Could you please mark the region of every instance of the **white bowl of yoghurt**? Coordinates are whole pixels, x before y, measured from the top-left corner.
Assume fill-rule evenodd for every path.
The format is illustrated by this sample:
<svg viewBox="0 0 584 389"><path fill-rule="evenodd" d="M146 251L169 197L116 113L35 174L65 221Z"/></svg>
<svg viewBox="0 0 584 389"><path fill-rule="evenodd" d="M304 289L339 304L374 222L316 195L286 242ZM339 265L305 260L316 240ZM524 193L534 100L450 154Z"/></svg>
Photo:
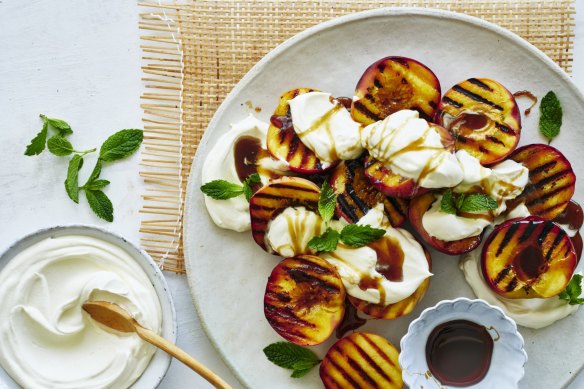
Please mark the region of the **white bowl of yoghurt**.
<svg viewBox="0 0 584 389"><path fill-rule="evenodd" d="M139 323L161 335L172 342L176 341L176 317L171 294L162 273L148 254L120 236L97 227L82 225L70 225L44 229L26 236L15 243L0 256L0 346L0 387L17 388L21 386L28 388L101 388L105 387L126 388L156 388L166 373L171 361L170 356L139 339L137 335L118 333L93 321L81 307L86 300L103 300L116 303L131 312Z"/></svg>

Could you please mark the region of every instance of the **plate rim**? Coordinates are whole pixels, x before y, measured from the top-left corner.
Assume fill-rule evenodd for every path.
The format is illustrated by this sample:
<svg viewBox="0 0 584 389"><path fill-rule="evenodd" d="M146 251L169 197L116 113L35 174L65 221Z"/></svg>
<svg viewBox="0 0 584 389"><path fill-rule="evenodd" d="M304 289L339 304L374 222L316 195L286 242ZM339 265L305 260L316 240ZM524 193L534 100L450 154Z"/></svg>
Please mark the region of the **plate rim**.
<svg viewBox="0 0 584 389"><path fill-rule="evenodd" d="M304 40L323 31L335 28L341 25L365 19L384 17L424 16L439 19L447 19L453 22L465 23L497 34L505 38L534 55L562 79L579 100L584 104L584 95L564 70L537 47L509 30L489 21L462 13L433 8L411 7L384 7L371 10L356 12L337 17L308 28L284 41L267 53L248 71L226 96L213 115L198 145L207 145L209 136L207 130L215 126L231 101L263 70L264 66L284 51ZM183 233L183 249L187 282L193 303L202 328L209 341L238 382L246 388L251 387L243 375L222 349L217 338L212 334L200 309L200 304L195 289L195 280L190 275L193 271L190 254L192 249L188 240L184 238L188 235L192 209L189 205L193 203L193 197L196 190L195 183L195 175L200 165L202 170L202 154L197 152L193 159L187 181L182 233ZM567 380L568 386L584 368L584 366Z"/></svg>

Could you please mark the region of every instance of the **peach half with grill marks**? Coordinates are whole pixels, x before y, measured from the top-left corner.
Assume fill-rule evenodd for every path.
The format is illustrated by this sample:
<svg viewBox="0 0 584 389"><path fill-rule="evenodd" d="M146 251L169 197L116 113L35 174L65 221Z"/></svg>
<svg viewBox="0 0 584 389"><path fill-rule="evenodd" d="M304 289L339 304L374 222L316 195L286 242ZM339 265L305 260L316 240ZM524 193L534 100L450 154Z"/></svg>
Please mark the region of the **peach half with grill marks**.
<svg viewBox="0 0 584 389"><path fill-rule="evenodd" d="M353 119L362 124L367 125L383 119L393 113L405 109L417 110L422 118L432 122L440 100L441 91L438 79L428 67L413 59L399 56L391 56L380 59L367 68L358 82L356 88L351 111Z"/></svg>
<svg viewBox="0 0 584 389"><path fill-rule="evenodd" d="M456 150L464 150L478 159L484 165L492 164L503 159L513 151L519 142L521 130L521 120L519 108L512 93L507 90L504 86L496 81L484 78L471 78L457 84L447 91L442 98L439 107L436 122L448 129L454 136Z"/></svg>
<svg viewBox="0 0 584 389"><path fill-rule="evenodd" d="M577 264L577 257L570 238L562 228L555 223L536 216L530 216L525 218L511 219L496 227L487 240L482 250L481 263L483 277L491 289L505 298L547 298L555 296L562 292L570 281Z"/></svg>
<svg viewBox="0 0 584 389"><path fill-rule="evenodd" d="M398 361L399 352L388 340L376 334L360 332L355 332L339 340L329 349L320 366L320 377L326 389L346 389L350 388L371 389L377 388L392 389L403 389L402 371Z"/></svg>
<svg viewBox="0 0 584 389"><path fill-rule="evenodd" d="M267 320L274 330L286 340L302 346L307 346L319 344L327 340L342 320L344 313L345 290L340 277L333 266L320 257L309 255L302 255L291 258L284 259L273 270L268 280L264 297L264 312Z"/></svg>
<svg viewBox="0 0 584 389"><path fill-rule="evenodd" d="M337 199L336 212L337 216L341 217L350 223L355 223L371 209L375 207L378 203L383 203L385 212L392 226L397 227L401 226L406 220L408 211L408 201L404 199L386 196L374 187L371 184L365 174L362 160L352 160L343 162L334 169L329 178L329 183L338 195Z"/></svg>

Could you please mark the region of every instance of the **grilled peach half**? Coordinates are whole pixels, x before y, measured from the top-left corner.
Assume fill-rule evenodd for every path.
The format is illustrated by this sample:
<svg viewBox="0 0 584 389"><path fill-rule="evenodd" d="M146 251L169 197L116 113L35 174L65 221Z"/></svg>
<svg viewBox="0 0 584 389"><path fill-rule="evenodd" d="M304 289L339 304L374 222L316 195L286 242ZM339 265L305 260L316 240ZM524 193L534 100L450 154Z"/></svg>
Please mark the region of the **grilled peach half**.
<svg viewBox="0 0 584 389"><path fill-rule="evenodd" d="M320 366L320 377L326 389L343 389L352 388L371 389L375 388L394 389L401 389L403 385L401 368L398 361L399 352L389 341L379 335L361 332L355 332L339 340L329 349Z"/></svg>
<svg viewBox="0 0 584 389"><path fill-rule="evenodd" d="M491 164L502 160L514 150L518 143L520 137L521 127L520 111L513 95L502 85L496 81L484 78L471 78L457 84L445 93L441 100L436 122L450 130L456 141L455 146L457 150L465 150L471 155L480 160L483 165Z"/></svg>
<svg viewBox="0 0 584 389"><path fill-rule="evenodd" d="M536 216L531 216L521 219L512 219L498 226L490 235L483 248L481 262L483 276L487 283L493 291L506 298L547 298L555 296L562 292L570 281L577 264L577 257L570 238L562 228L555 223Z"/></svg>
<svg viewBox="0 0 584 389"><path fill-rule="evenodd" d="M325 163L320 161L312 150L305 146L296 133L292 123L291 112L287 102L301 94L317 91L316 90L307 88L298 88L286 92L281 96L277 107L271 117L267 137L267 147L269 152L277 159L283 160L287 161L291 170L298 173L311 174L324 172L335 164Z"/></svg>
<svg viewBox="0 0 584 389"><path fill-rule="evenodd" d="M269 323L277 333L287 340L299 345L306 346L319 344L328 339L343 318L345 308L344 303L346 295L341 279L334 267L320 257L309 255L302 255L282 260L273 270L268 280L264 297L264 313Z"/></svg>
<svg viewBox="0 0 584 389"><path fill-rule="evenodd" d="M337 199L336 214L351 223L355 223L362 217L372 208L379 203L383 203L386 214L392 226L397 227L403 224L406 220L408 209L408 201L400 198L387 197L371 185L364 172L364 168L361 160L352 160L350 161L345 161L336 167L329 178L329 183L338 195Z"/></svg>
<svg viewBox="0 0 584 389"><path fill-rule="evenodd" d="M431 236L423 227L422 219L424 215L436 200L435 194L432 192L427 192L412 199L410 203L409 214L409 219L412 226L422 238L425 241L435 249L443 253L450 255L459 255L473 250L479 245L482 239L482 235L476 236L454 241L444 241Z"/></svg>
<svg viewBox="0 0 584 389"><path fill-rule="evenodd" d="M269 246L265 240L266 235L269 222L285 209L289 207L302 206L309 210L316 211L318 207L318 202L320 194L320 188L312 182L306 179L294 177L283 177L283 178L272 181L254 193L250 200L250 214L252 233L255 242L266 251L271 253L273 250Z"/></svg>
<svg viewBox="0 0 584 389"><path fill-rule="evenodd" d="M404 316L411 312L417 304L424 296L430 284L430 277L423 281L413 294L405 299L396 303L385 306L380 304L374 304L348 295L348 297L351 303L360 311L374 318L389 320ZM376 251L380 249L384 250L383 242L383 238L373 244ZM429 252L424 247L424 252L431 270L431 257ZM388 252L383 255L378 255L378 258L382 258L393 254ZM377 266L383 267L383 263Z"/></svg>
<svg viewBox="0 0 584 389"><path fill-rule="evenodd" d="M529 181L521 195L508 204L508 209L512 209L516 205L524 203L530 213L548 220L552 220L564 212L575 191L576 177L569 161L560 151L548 145L542 144L532 144L518 148L508 157L529 169Z"/></svg>
<svg viewBox="0 0 584 389"><path fill-rule="evenodd" d="M417 110L422 118L432 122L439 102L441 92L439 80L430 69L416 60L404 57L391 56L380 59L367 68L357 84L351 111L353 119L358 122L367 125L383 119L393 113L405 109Z"/></svg>
<svg viewBox="0 0 584 389"><path fill-rule="evenodd" d="M374 186L384 194L388 196L392 196L402 198L411 198L418 194L424 193L426 189L420 187L414 179L404 177L399 174L395 173L383 163L374 159L374 158L368 155L365 159L365 174L369 179L372 185ZM431 122L430 125L440 134L443 146L449 151L454 152L454 140L449 131L442 127Z"/></svg>

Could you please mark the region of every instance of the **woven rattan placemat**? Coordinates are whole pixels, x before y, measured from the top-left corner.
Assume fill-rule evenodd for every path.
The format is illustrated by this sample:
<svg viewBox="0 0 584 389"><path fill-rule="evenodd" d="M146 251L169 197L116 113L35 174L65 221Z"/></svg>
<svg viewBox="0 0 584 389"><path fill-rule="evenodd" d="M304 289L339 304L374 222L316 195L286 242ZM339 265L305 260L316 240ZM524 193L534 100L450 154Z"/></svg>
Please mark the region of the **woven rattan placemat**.
<svg viewBox="0 0 584 389"><path fill-rule="evenodd" d="M250 68L272 49L285 40L313 25L348 13L389 6L417 6L438 8L460 12L496 23L516 33L536 46L558 63L567 72L571 71L574 30L574 0L544 0L408 1L354 1L332 0L308 1L253 1L207 0L181 4L142 4L139 25L142 31L143 77L146 92L141 96L144 113L145 148L142 154L141 172L146 184L146 191L143 195L142 245L164 269L179 272L184 271L182 243L182 222L187 179L198 143L215 111L228 93Z"/></svg>

